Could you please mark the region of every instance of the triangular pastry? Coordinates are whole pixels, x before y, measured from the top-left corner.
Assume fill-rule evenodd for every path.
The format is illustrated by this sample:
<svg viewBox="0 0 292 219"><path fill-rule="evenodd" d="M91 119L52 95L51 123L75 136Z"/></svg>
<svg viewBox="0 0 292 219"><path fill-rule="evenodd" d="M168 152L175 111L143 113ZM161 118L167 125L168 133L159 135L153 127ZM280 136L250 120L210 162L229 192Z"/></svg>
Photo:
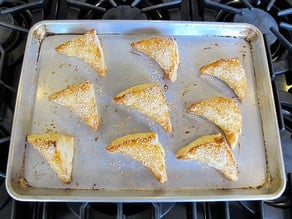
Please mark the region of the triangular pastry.
<svg viewBox="0 0 292 219"><path fill-rule="evenodd" d="M237 163L232 151L226 141L225 137L221 134L214 135L208 135L198 138L192 142L188 145L178 150L176 154L177 159L188 160L194 160L205 163L215 168L223 174L228 179L234 181L238 181L238 172Z"/></svg>
<svg viewBox="0 0 292 219"><path fill-rule="evenodd" d="M241 133L242 125L242 117L239 106L237 101L229 98L223 97L217 97L211 98L206 100L193 103L189 106L188 105L187 111L194 114L201 116L209 120L221 128L225 134L228 142L231 148L234 149L238 142Z"/></svg>
<svg viewBox="0 0 292 219"><path fill-rule="evenodd" d="M140 85L134 86L123 91L113 98L114 102L128 106L141 112L159 124L166 132L171 133L173 130L169 114L169 109L166 103L166 99L158 83L148 83Z"/></svg>
<svg viewBox="0 0 292 219"><path fill-rule="evenodd" d="M140 133L130 134L114 140L114 141L105 147L108 152L118 152L122 154L130 157L140 162L151 171L156 178L162 183L165 183L167 180L165 165L165 153L163 148L158 140L158 134L150 132L148 133Z"/></svg>
<svg viewBox="0 0 292 219"><path fill-rule="evenodd" d="M96 35L96 31L93 29L80 36L74 38L56 47L55 50L59 53L69 56L72 56L77 57L85 62L95 69L99 75L104 76L105 76L106 72L106 68L105 66L103 50L100 43L98 36Z"/></svg>
<svg viewBox="0 0 292 219"><path fill-rule="evenodd" d="M49 96L49 100L59 104L67 107L76 114L83 119L88 126L94 130L97 130L100 124L99 113L98 115L95 96L94 85L86 80L85 82L78 84L73 84L64 89L54 93Z"/></svg>
<svg viewBox="0 0 292 219"><path fill-rule="evenodd" d="M70 136L66 135L59 134L53 133L47 133L45 134L33 134L27 136L27 140L44 158L48 163L53 170L58 176L61 182L67 184L71 183L72 177L71 179L72 171L72 165L74 154L74 138Z"/></svg>
<svg viewBox="0 0 292 219"><path fill-rule="evenodd" d="M245 97L247 88L247 76L245 71L243 67L240 62L238 57L234 58L228 59L220 59L210 63L204 66L199 70L200 74L205 75L209 75L214 76L220 79L226 83L229 87L233 89L234 92L241 101L243 101Z"/></svg>
<svg viewBox="0 0 292 219"><path fill-rule="evenodd" d="M179 54L176 41L174 38L160 37L153 37L155 38L144 39L136 42L132 42L131 47L143 53L156 61L160 66L164 72L166 76L166 78L172 82L175 82L177 78L177 71L180 61Z"/></svg>

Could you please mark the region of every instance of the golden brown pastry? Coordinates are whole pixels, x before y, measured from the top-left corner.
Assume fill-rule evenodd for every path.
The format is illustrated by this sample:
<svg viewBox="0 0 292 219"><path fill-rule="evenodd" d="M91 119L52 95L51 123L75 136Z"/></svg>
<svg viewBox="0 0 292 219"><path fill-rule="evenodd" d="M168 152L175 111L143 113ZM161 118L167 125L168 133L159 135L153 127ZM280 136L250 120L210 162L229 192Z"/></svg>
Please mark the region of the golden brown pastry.
<svg viewBox="0 0 292 219"><path fill-rule="evenodd" d="M171 133L173 130L169 114L169 109L166 103L166 99L158 83L149 83L145 84L134 86L123 91L113 98L114 102L128 106L141 112L159 124L166 132Z"/></svg>
<svg viewBox="0 0 292 219"><path fill-rule="evenodd" d="M61 182L67 184L71 183L72 179L71 174L72 176L72 171L74 152L74 138L70 136L66 135L59 134L53 133L47 133L45 134L33 134L27 136L27 140L44 158L48 163L53 170L58 176Z"/></svg>
<svg viewBox="0 0 292 219"><path fill-rule="evenodd" d="M156 37L152 38L141 40L137 42L132 42L131 47L143 53L156 61L160 66L163 70L168 80L172 81L170 82L175 82L177 78L177 71L180 61L180 59L176 41L174 38L160 37Z"/></svg>
<svg viewBox="0 0 292 219"><path fill-rule="evenodd" d="M237 101L229 98L223 97L217 97L211 98L206 100L197 102L190 105L187 109L188 112L201 116L209 120L221 128L225 134L228 142L231 148L234 149L238 142L241 133L242 125L242 117L239 106Z"/></svg>
<svg viewBox="0 0 292 219"><path fill-rule="evenodd" d="M95 69L99 75L104 76L105 76L106 72L103 50L101 46L100 41L94 29L92 29L84 34L66 42L60 45L55 48L57 52L68 56L72 56L77 57L85 62Z"/></svg>
<svg viewBox="0 0 292 219"><path fill-rule="evenodd" d="M198 138L192 142L188 145L178 150L176 154L177 159L188 160L194 160L205 163L215 168L223 174L228 179L234 181L238 181L238 172L237 163L231 150L226 141L225 137L221 134L214 135L208 135Z"/></svg>
<svg viewBox="0 0 292 219"><path fill-rule="evenodd" d="M156 178L162 183L165 183L167 180L165 165L165 153L163 148L159 142L158 137L156 133L148 132L150 133L140 133L130 134L114 140L114 141L105 147L108 152L118 152L122 154L133 158L140 162L151 171Z"/></svg>
<svg viewBox="0 0 292 219"><path fill-rule="evenodd" d="M92 83L86 81L79 84L73 84L64 89L54 93L49 96L49 100L59 104L67 107L76 114L83 119L88 126L94 130L98 130L100 123L99 115L97 110L94 87Z"/></svg>
<svg viewBox="0 0 292 219"><path fill-rule="evenodd" d="M241 101L243 101L245 97L247 88L247 76L245 71L243 67L240 62L238 57L234 58L228 59L220 59L208 64L204 66L199 70L200 74L205 75L205 74L217 77L223 81L231 88Z"/></svg>

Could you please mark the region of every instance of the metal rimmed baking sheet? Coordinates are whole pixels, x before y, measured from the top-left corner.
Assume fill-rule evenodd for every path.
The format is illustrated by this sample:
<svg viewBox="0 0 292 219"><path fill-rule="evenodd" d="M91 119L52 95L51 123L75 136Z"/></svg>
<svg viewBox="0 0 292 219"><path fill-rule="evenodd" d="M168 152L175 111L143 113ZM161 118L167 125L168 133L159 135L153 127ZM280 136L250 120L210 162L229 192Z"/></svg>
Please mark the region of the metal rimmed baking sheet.
<svg viewBox="0 0 292 219"><path fill-rule="evenodd" d="M272 199L280 195L284 188L285 180L283 162L267 62L262 35L257 28L248 24L241 24L152 21L44 21L36 24L29 32L18 93L10 148L6 182L9 193L18 200L75 201L175 201ZM248 89L246 98L240 105L244 123L239 146L234 152L237 159L240 173L238 182L230 182L214 169L193 161L180 161L175 158L175 151L200 136L220 132L218 128L206 120L186 113L185 108L189 103L217 96L226 96L234 99L234 93L220 80L199 77L198 71L200 67L215 59L239 57L248 75ZM158 133L160 142L165 147L168 182L162 185L140 164L129 158L116 154L110 154L105 151L105 146L116 138L129 133L153 131ZM170 110L174 131L172 135L164 133L159 126L139 113L113 103L112 98L119 92L131 86L151 81L157 81L164 90ZM75 154L73 166L73 182L68 185L63 185L40 155L26 141L26 136L31 133L43 133L50 130L75 136ZM95 85L98 107L104 122L100 130L92 131L76 116L67 109L48 101L48 95L73 83L78 83L87 80ZM177 80L174 84L164 79L160 67L148 58L137 54L129 46L131 42L158 35L176 37L181 59ZM78 59L57 54L54 48L58 45L93 28L96 29L104 50L108 76L100 78L93 69ZM28 185L23 185L24 178Z"/></svg>

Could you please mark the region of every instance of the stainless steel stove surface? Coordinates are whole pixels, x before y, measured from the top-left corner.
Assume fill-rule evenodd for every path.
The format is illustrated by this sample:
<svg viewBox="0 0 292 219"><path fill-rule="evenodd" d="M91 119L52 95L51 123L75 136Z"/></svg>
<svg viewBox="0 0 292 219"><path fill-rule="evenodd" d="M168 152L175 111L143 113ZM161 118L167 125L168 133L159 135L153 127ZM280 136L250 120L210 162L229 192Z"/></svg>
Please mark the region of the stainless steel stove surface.
<svg viewBox="0 0 292 219"><path fill-rule="evenodd" d="M162 1L146 0L81 0L37 0L1 0L0 5L0 149L0 218L147 218L279 218L292 218L291 198L292 180L292 142L291 138L292 126L292 70L291 66L292 58L291 53L292 31L291 12L292 2L288 0L275 1L253 0L198 0L194 1L184 0L166 0ZM35 23L46 19L121 19L180 20L207 21L246 22L256 25L264 35L266 43L267 54L270 65L271 81L274 92L280 130L283 154L287 176L287 186L283 195L276 200L266 201L255 201L168 203L72 203L22 202L11 199L7 193L4 182L15 101L28 29Z"/></svg>

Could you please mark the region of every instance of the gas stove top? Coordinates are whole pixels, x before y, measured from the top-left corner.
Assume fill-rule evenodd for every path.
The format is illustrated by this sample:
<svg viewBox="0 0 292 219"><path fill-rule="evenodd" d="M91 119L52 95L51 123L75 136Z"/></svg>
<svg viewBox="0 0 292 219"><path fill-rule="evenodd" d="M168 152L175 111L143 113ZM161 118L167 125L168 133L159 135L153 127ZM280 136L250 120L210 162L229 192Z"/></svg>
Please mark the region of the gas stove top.
<svg viewBox="0 0 292 219"><path fill-rule="evenodd" d="M41 217L72 218L201 218L292 218L291 197L292 149L291 133L292 129L292 83L291 52L292 32L291 11L292 2L288 0L279 1L249 0L199 0L195 1L181 0L165 0L161 1L147 0L80 0L40 0L36 1L2 0L0 4L0 133L0 218L37 218ZM39 21L48 19L88 19L165 20L245 22L256 25L264 35L271 76L271 81L273 89L279 125L281 132L282 147L288 181L286 191L279 199L270 201L204 202L196 203L121 203L106 204L100 203L73 203L21 202L11 199L6 191L4 182L15 101L27 34L31 26Z"/></svg>

